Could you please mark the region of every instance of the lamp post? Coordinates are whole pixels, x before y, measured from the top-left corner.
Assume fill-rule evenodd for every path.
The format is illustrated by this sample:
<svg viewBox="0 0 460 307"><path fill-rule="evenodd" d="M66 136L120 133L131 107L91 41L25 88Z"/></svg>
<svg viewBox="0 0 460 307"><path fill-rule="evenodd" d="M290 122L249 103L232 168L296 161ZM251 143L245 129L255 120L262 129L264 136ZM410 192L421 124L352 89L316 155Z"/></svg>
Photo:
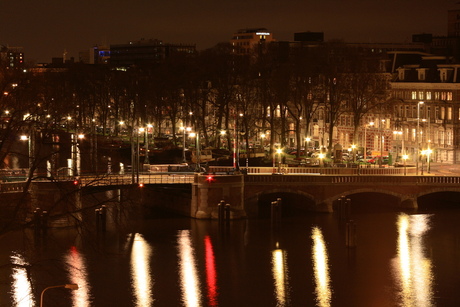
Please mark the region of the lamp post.
<svg viewBox="0 0 460 307"><path fill-rule="evenodd" d="M320 174L322 174L322 170L324 163L323 165L323 160L325 155L322 153L319 154L320 164Z"/></svg>
<svg viewBox="0 0 460 307"><path fill-rule="evenodd" d="M353 161L354 162L356 161L355 157L356 158L355 152L356 146L357 145L353 144L351 146L351 151L353 158L352 162Z"/></svg>
<svg viewBox="0 0 460 307"><path fill-rule="evenodd" d="M422 150L421 153L421 174L423 177L424 173L424 161L426 153L426 150Z"/></svg>
<svg viewBox="0 0 460 307"><path fill-rule="evenodd" d="M432 151L429 147L426 151L427 157L427 172L430 173L430 158Z"/></svg>
<svg viewBox="0 0 460 307"><path fill-rule="evenodd" d="M153 125L149 124L147 125L147 129L145 129L145 151L144 164L148 165L150 164L149 159L149 129L152 129L153 127Z"/></svg>
<svg viewBox="0 0 460 307"><path fill-rule="evenodd" d="M43 300L45 291L50 290L48 289L59 288L64 288L72 290L78 290L78 284L63 284L65 285L50 286L46 288L41 292L40 299L40 307L43 307Z"/></svg>
<svg viewBox="0 0 460 307"><path fill-rule="evenodd" d="M201 158L200 151L200 146L199 133L193 133L193 132L189 134L190 137L195 138L196 144L195 150L196 156L196 164L195 171L198 172L201 170L200 163Z"/></svg>
<svg viewBox="0 0 460 307"><path fill-rule="evenodd" d="M183 131L183 147L182 151L183 159L183 163L185 163L187 162L186 157L185 150L186 152L186 132L190 133L191 129L190 127L185 127L183 126L179 128Z"/></svg>
<svg viewBox="0 0 460 307"><path fill-rule="evenodd" d="M372 127L374 124L374 122L369 122L369 124L366 124L364 127L364 143L363 141L364 147L364 152L363 156L364 162L367 162L367 136L366 134L368 125L370 127Z"/></svg>
<svg viewBox="0 0 460 307"><path fill-rule="evenodd" d="M416 143L417 141L416 148L416 173L418 176L419 158L420 143L419 138L420 120L420 105L424 104L424 102L423 101L419 101L417 105L417 119L416 138Z"/></svg>
<svg viewBox="0 0 460 307"><path fill-rule="evenodd" d="M21 135L20 138L21 141L27 141L28 143L28 165L29 171L32 168L33 160L32 148L31 143L31 136L23 135Z"/></svg>
<svg viewBox="0 0 460 307"><path fill-rule="evenodd" d="M305 148L305 156L307 156L308 148L310 147L311 137L306 137L305 140L306 141Z"/></svg>
<svg viewBox="0 0 460 307"><path fill-rule="evenodd" d="M404 175L406 175L406 160L408 159L408 155L406 154L405 153L402 157L404 162Z"/></svg>
<svg viewBox="0 0 460 307"><path fill-rule="evenodd" d="M380 140L379 145L380 149L379 166L380 168L383 167L383 155L384 137L384 131L385 119L382 119L379 127L380 133Z"/></svg>
<svg viewBox="0 0 460 307"><path fill-rule="evenodd" d="M282 149L280 148L277 149L278 159L278 171L277 171L279 175L281 172L281 159Z"/></svg>

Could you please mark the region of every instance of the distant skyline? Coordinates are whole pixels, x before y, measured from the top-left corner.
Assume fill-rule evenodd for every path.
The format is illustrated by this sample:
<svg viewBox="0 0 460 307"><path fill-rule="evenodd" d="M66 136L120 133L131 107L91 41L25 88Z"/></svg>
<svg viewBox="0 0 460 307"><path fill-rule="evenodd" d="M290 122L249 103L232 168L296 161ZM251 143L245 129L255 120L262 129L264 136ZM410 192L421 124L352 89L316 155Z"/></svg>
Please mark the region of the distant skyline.
<svg viewBox="0 0 460 307"><path fill-rule="evenodd" d="M220 42L228 42L235 31L244 28L263 27L272 32L274 39L292 41L294 32L324 32L325 40L340 39L349 42L410 42L413 34L428 33L442 36L447 35L447 13L449 9L460 8L459 0L280 0L170 0L166 1L154 0L31 0L15 1L0 0L0 44L23 48L27 61L50 62L52 57L61 57L66 49L68 58L73 57L78 60L78 51L90 49L93 45L118 44L141 39L159 39L166 43L189 43L197 45L197 51L212 47Z"/></svg>

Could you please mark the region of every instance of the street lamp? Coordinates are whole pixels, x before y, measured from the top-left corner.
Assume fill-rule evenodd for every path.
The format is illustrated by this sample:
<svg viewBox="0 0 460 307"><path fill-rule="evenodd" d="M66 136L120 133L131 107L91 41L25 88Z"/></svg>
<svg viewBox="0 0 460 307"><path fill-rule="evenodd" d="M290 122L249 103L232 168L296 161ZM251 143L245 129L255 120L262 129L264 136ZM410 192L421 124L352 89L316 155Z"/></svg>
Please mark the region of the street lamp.
<svg viewBox="0 0 460 307"><path fill-rule="evenodd" d="M281 159L282 149L280 148L278 148L276 152L277 152L278 156L278 174L282 173L281 172Z"/></svg>
<svg viewBox="0 0 460 307"><path fill-rule="evenodd" d="M424 102L423 101L419 101L417 105L417 120L416 139L417 144L416 149L416 173L418 176L419 158L420 143L419 138L420 120L420 105L424 104Z"/></svg>
<svg viewBox="0 0 460 307"><path fill-rule="evenodd" d="M367 162L367 138L366 134L368 125L370 127L372 127L374 124L374 122L369 122L369 124L366 124L364 127L364 147L364 154L363 156L364 162Z"/></svg>
<svg viewBox="0 0 460 307"><path fill-rule="evenodd" d="M46 288L41 292L40 301L40 307L43 307L43 300L45 291L46 291L53 288L64 288L72 290L77 290L79 289L78 284L63 284L65 285L50 286Z"/></svg>
<svg viewBox="0 0 460 307"><path fill-rule="evenodd" d="M188 135L193 138L197 137L196 138L196 145L195 149L196 163L195 171L200 172L201 169L200 164L201 157L200 150L200 146L199 133L193 133L193 132Z"/></svg>
<svg viewBox="0 0 460 307"><path fill-rule="evenodd" d="M423 177L424 173L424 161L426 153L426 150L422 150L421 153L421 174Z"/></svg>
<svg viewBox="0 0 460 307"><path fill-rule="evenodd" d="M427 159L427 172L430 173L430 156L432 152L432 151L429 147L426 151Z"/></svg>
<svg viewBox="0 0 460 307"><path fill-rule="evenodd" d="M320 153L319 155L320 163L320 174L322 173L322 169L324 164L323 161L324 157L325 157L324 153Z"/></svg>
<svg viewBox="0 0 460 307"><path fill-rule="evenodd" d="M191 129L192 128L188 127L181 126L180 129L181 130L183 131L183 147L182 151L183 157L183 163L186 163L186 153L185 155L186 148L186 132L190 133Z"/></svg>
<svg viewBox="0 0 460 307"><path fill-rule="evenodd" d="M306 137L305 140L306 144L305 145L305 156L307 156L308 149L310 145L311 139L311 137Z"/></svg>
<svg viewBox="0 0 460 307"><path fill-rule="evenodd" d="M408 155L406 154L402 155L402 156L404 163L404 175L406 175L406 160L408 159Z"/></svg>
<svg viewBox="0 0 460 307"><path fill-rule="evenodd" d="M29 171L32 167L33 163L33 154L32 150L31 137L26 135L21 135L20 138L21 141L27 141L28 143L28 165Z"/></svg>
<svg viewBox="0 0 460 307"><path fill-rule="evenodd" d="M149 130L153 128L153 126L152 124L148 124L147 127L147 129L145 129L145 152L144 163L145 165L149 165L150 164L149 159Z"/></svg>
<svg viewBox="0 0 460 307"><path fill-rule="evenodd" d="M356 158L355 153L356 146L357 145L353 144L351 145L351 149L353 157L353 162L355 162L355 156Z"/></svg>
<svg viewBox="0 0 460 307"><path fill-rule="evenodd" d="M399 156L398 153L398 135L400 136L401 142L401 155L403 152L402 138L402 134L403 132L401 131L393 131L393 135L394 133L396 143L395 148L396 154L395 161L397 160Z"/></svg>

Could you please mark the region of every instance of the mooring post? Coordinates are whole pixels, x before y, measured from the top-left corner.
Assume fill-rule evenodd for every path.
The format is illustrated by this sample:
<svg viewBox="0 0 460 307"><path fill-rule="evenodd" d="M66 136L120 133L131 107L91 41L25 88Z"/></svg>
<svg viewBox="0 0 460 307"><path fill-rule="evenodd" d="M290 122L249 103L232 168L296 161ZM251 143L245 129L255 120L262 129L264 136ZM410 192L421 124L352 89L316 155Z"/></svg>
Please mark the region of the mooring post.
<svg viewBox="0 0 460 307"><path fill-rule="evenodd" d="M99 227L100 221L99 210L101 209L95 209L95 215L96 221L95 219L96 225L96 231L99 232Z"/></svg>
<svg viewBox="0 0 460 307"><path fill-rule="evenodd" d="M277 219L280 220L281 220L282 216L282 200L281 198L277 198L277 210L276 215L277 213Z"/></svg>
<svg viewBox="0 0 460 307"><path fill-rule="evenodd" d="M349 219L351 212L351 199L347 198L344 203L345 207L344 206L345 213L344 211L345 215L345 218Z"/></svg>
<svg viewBox="0 0 460 307"><path fill-rule="evenodd" d="M223 222L224 218L225 201L223 200L221 200L218 204L218 219L219 223Z"/></svg>
<svg viewBox="0 0 460 307"><path fill-rule="evenodd" d="M230 221L230 217L231 209L230 204L227 203L225 206L225 218L226 222L229 222Z"/></svg>
<svg viewBox="0 0 460 307"><path fill-rule="evenodd" d="M47 211L43 211L41 215L41 225L42 235L45 236L47 235L48 223L48 213Z"/></svg>
<svg viewBox="0 0 460 307"><path fill-rule="evenodd" d="M101 216L101 227L103 232L105 233L106 231L107 213L107 209L105 205L102 205L100 210Z"/></svg>
<svg viewBox="0 0 460 307"><path fill-rule="evenodd" d="M349 247L356 247L356 225L354 221L353 220L349 220L346 225L346 246Z"/></svg>
<svg viewBox="0 0 460 307"><path fill-rule="evenodd" d="M34 227L35 235L39 235L40 234L41 226L41 216L40 218L41 213L41 209L37 207L34 211L33 214L34 223Z"/></svg>

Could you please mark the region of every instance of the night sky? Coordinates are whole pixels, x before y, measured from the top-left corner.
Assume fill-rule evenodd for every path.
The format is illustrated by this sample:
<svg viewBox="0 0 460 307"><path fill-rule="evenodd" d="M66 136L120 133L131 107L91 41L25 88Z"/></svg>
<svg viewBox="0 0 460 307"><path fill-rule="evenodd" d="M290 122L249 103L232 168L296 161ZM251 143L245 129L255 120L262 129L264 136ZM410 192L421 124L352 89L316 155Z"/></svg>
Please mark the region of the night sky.
<svg viewBox="0 0 460 307"><path fill-rule="evenodd" d="M412 34L429 33L436 35L447 35L447 10L460 7L459 0L279 0L102 0L0 0L0 44L4 45L24 47L26 59L41 62L50 62L52 57L61 57L65 48L69 57L78 58L78 51L88 49L97 44L111 44L126 43L133 40L156 38L166 43L196 43L198 51L208 48L220 42L227 42L236 30L251 27L264 27L270 30L276 40L293 40L293 33L309 31L325 33L325 40L342 39L348 42L410 42Z"/></svg>

